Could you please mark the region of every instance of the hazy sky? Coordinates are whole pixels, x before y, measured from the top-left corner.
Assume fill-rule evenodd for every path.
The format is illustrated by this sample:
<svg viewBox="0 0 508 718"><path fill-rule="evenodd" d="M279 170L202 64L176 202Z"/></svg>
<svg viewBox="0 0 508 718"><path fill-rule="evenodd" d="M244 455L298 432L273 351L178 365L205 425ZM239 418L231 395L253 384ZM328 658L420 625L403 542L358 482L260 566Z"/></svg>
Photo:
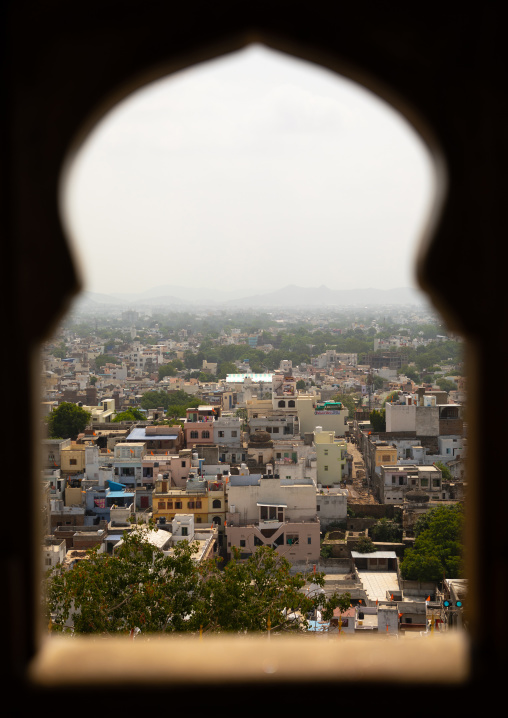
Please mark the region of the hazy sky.
<svg viewBox="0 0 508 718"><path fill-rule="evenodd" d="M268 291L291 283L309 287L324 284L333 289L414 286L413 257L433 191L432 164L426 148L404 118L367 90L326 70L257 46L186 70L152 84L130 96L108 114L89 137L72 168L64 199L76 248L82 260L86 289L98 292L142 291L161 284L187 285L197 280L210 287Z"/></svg>

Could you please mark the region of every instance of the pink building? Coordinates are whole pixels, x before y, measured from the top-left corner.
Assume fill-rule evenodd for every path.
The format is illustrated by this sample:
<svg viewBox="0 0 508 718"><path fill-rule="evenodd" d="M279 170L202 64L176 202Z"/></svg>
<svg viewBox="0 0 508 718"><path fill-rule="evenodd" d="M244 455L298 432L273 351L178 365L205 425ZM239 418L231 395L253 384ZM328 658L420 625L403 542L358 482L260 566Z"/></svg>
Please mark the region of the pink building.
<svg viewBox="0 0 508 718"><path fill-rule="evenodd" d="M201 405L196 408L188 408L184 428L185 440L187 448L192 448L197 445L214 445L214 439L213 423L220 415L220 408L209 405Z"/></svg>
<svg viewBox="0 0 508 718"><path fill-rule="evenodd" d="M193 467L191 453L189 450L184 450L179 454L175 454L168 452L161 452L155 451L148 451L143 458L142 464L143 484L154 484L157 480L163 478L166 474L170 487L184 488L189 474L193 471L197 472L198 466Z"/></svg>

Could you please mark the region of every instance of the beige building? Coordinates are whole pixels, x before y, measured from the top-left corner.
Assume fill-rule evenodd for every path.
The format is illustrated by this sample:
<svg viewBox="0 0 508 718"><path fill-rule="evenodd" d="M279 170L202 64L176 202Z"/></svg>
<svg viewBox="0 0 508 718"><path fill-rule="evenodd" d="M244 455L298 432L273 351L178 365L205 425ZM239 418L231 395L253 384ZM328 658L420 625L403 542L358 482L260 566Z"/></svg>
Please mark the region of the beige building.
<svg viewBox="0 0 508 718"><path fill-rule="evenodd" d="M311 479L289 479L269 477L258 475L230 476L228 498L229 508L226 527L227 549L229 555L233 546L239 548L242 556L246 557L252 554L260 546L266 545L270 546L293 563L317 563L320 553L320 524L317 514L315 485Z"/></svg>
<svg viewBox="0 0 508 718"><path fill-rule="evenodd" d="M65 476L84 472L86 464L86 445L73 442L71 444L60 451L61 467L61 473Z"/></svg>
<svg viewBox="0 0 508 718"><path fill-rule="evenodd" d="M302 436L306 433L311 433L315 431L316 427L322 427L323 430L334 432L334 436L339 437L345 436L348 426L349 410L339 402L318 401L314 395L300 395L297 399L297 409L300 426L300 431Z"/></svg>

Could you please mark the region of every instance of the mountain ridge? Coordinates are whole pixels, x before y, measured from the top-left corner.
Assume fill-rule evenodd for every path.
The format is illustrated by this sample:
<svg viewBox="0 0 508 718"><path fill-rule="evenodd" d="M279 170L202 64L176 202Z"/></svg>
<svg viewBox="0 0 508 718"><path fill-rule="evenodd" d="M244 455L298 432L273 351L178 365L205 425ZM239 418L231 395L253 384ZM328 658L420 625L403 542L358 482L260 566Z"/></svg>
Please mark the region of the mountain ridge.
<svg viewBox="0 0 508 718"><path fill-rule="evenodd" d="M270 292L248 293L249 290L236 290L228 291L215 288L201 287L188 288L171 285L163 285L137 293L99 293L84 291L77 300L78 304L96 306L101 305L139 307L146 306L155 307L160 306L189 308L207 306L230 308L232 304L242 308L255 307L313 307L326 306L335 307L362 305L425 304L424 294L411 287L401 287L389 289L366 288L362 289L331 289L325 285L317 287L302 287L293 283Z"/></svg>

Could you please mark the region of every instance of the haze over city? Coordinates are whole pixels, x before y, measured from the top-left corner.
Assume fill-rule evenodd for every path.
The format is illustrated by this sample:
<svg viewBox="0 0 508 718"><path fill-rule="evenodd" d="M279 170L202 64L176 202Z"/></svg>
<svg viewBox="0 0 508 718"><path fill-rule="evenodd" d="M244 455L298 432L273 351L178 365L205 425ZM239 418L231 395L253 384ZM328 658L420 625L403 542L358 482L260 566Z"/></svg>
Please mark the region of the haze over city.
<svg viewBox="0 0 508 718"><path fill-rule="evenodd" d="M432 200L433 172L429 151L403 117L369 91L328 71L258 46L182 71L140 90L123 101L100 122L84 144L70 170L61 206L82 267L85 290L102 294L137 294L164 285L218 287L234 296L273 292L290 284L305 288L325 286L332 290L414 288L414 256Z"/></svg>

